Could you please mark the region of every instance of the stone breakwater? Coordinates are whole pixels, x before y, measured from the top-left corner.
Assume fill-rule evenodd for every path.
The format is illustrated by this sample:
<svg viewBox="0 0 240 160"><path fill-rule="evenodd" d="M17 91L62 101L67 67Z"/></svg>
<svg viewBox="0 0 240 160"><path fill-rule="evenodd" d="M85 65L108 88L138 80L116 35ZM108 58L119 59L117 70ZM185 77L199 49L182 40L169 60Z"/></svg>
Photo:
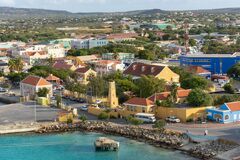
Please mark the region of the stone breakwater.
<svg viewBox="0 0 240 160"><path fill-rule="evenodd" d="M189 152L191 154L199 158L204 159L211 159L211 158L228 151L235 148L239 146L238 144L233 142L227 141L223 139L217 139L219 140L207 142L199 144L198 144L190 149Z"/></svg>
<svg viewBox="0 0 240 160"><path fill-rule="evenodd" d="M184 141L184 136L180 133L171 131L163 129L150 129L133 126L123 125L117 125L112 123L104 122L96 122L90 121L92 122L78 123L72 124L70 125L64 124L45 126L36 131L36 133L54 133L72 131L80 131L95 132L99 132L107 134L122 136L140 141L146 142L156 146L168 148L178 148L183 145Z"/></svg>
<svg viewBox="0 0 240 160"><path fill-rule="evenodd" d="M109 134L113 135L122 136L139 141L148 143L157 147L161 147L169 149L173 149L182 150L182 146L189 145L193 146L189 149L184 151L193 156L202 159L207 159L205 160L213 159L219 154L237 147L238 144L224 140L219 140L197 144L190 144L189 138L185 135L181 133L169 130L163 129L155 129L145 128L134 126L124 125L120 125L108 122L90 121L88 122L82 122L71 124L60 124L44 126L37 130L36 133L42 134L43 133L58 133L72 131L100 132L105 134Z"/></svg>

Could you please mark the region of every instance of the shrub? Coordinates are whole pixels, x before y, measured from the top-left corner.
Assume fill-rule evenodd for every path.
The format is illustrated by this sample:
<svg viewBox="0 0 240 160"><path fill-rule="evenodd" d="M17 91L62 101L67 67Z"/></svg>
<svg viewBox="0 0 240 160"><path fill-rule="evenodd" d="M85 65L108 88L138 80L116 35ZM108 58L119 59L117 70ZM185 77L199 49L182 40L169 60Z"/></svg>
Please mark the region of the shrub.
<svg viewBox="0 0 240 160"><path fill-rule="evenodd" d="M224 85L224 89L227 93L234 94L235 92L233 86L229 83L228 83Z"/></svg>
<svg viewBox="0 0 240 160"><path fill-rule="evenodd" d="M104 112L103 112L98 115L98 119L103 120L109 119L109 117L110 117L108 113Z"/></svg>
<svg viewBox="0 0 240 160"><path fill-rule="evenodd" d="M159 129L163 128L166 124L167 123L163 120L158 120L158 122L157 120L153 126L153 128L159 128Z"/></svg>
<svg viewBox="0 0 240 160"><path fill-rule="evenodd" d="M67 120L67 124L72 124L73 123L73 119L72 118L68 118Z"/></svg>
<svg viewBox="0 0 240 160"><path fill-rule="evenodd" d="M82 121L85 122L87 119L88 118L84 115L82 115L78 118Z"/></svg>
<svg viewBox="0 0 240 160"><path fill-rule="evenodd" d="M187 122L193 122L193 118L190 118L185 121Z"/></svg>
<svg viewBox="0 0 240 160"><path fill-rule="evenodd" d="M134 125L139 125L143 124L143 121L135 118L131 116L130 115L127 119L128 122Z"/></svg>

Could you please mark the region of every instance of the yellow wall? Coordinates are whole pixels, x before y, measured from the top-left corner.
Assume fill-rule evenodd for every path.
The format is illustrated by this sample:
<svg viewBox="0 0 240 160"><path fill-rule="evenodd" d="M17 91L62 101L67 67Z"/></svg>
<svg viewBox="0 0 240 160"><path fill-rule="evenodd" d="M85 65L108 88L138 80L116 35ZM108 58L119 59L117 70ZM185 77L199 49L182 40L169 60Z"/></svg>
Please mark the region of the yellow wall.
<svg viewBox="0 0 240 160"><path fill-rule="evenodd" d="M177 116L182 122L186 122L189 119L197 120L198 118L202 118L206 116L206 109L212 107L207 107L189 108L173 108L161 107L157 107L155 111L155 114L157 118L165 119L166 117L171 116Z"/></svg>
<svg viewBox="0 0 240 160"><path fill-rule="evenodd" d="M89 107L88 109L88 113L92 114L93 115L97 116L103 112L106 111L106 110L94 107ZM109 115L113 117L118 118L119 116L119 112L113 110L109 112Z"/></svg>
<svg viewBox="0 0 240 160"><path fill-rule="evenodd" d="M169 67L165 67L156 77L160 78L158 79L163 79L168 82L174 82L178 83L179 81L180 76L172 71Z"/></svg>
<svg viewBox="0 0 240 160"><path fill-rule="evenodd" d="M71 113L67 113L69 114L65 114L58 117L58 121L61 122L67 122L68 119L72 119L73 121L73 114Z"/></svg>

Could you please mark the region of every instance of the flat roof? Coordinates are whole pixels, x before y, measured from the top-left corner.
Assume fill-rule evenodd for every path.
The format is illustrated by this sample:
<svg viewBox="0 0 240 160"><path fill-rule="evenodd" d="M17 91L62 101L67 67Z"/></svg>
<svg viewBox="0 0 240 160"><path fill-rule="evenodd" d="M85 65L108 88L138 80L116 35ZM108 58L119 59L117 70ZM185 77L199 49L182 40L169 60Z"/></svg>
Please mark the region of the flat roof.
<svg viewBox="0 0 240 160"><path fill-rule="evenodd" d="M240 55L238 54L190 54L188 55L184 55L180 57L198 58L228 58L239 57Z"/></svg>

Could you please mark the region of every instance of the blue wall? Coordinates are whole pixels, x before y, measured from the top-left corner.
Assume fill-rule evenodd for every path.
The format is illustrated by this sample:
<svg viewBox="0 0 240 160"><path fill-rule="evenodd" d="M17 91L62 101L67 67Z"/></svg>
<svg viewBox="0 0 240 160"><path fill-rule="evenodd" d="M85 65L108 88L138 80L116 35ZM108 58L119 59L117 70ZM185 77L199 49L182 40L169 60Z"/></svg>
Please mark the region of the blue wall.
<svg viewBox="0 0 240 160"><path fill-rule="evenodd" d="M207 117L208 119L213 121L217 121L216 117L213 115L219 114L217 115L221 115L222 119L221 119L217 122L222 123L230 123L240 121L240 111L235 111L233 112L229 110L226 110L226 106L225 104L223 105L218 109L207 109Z"/></svg>
<svg viewBox="0 0 240 160"><path fill-rule="evenodd" d="M226 74L229 69L234 65L240 61L240 57L204 57L194 57L180 56L180 65L183 66L200 66L210 71L211 73L216 74Z"/></svg>

